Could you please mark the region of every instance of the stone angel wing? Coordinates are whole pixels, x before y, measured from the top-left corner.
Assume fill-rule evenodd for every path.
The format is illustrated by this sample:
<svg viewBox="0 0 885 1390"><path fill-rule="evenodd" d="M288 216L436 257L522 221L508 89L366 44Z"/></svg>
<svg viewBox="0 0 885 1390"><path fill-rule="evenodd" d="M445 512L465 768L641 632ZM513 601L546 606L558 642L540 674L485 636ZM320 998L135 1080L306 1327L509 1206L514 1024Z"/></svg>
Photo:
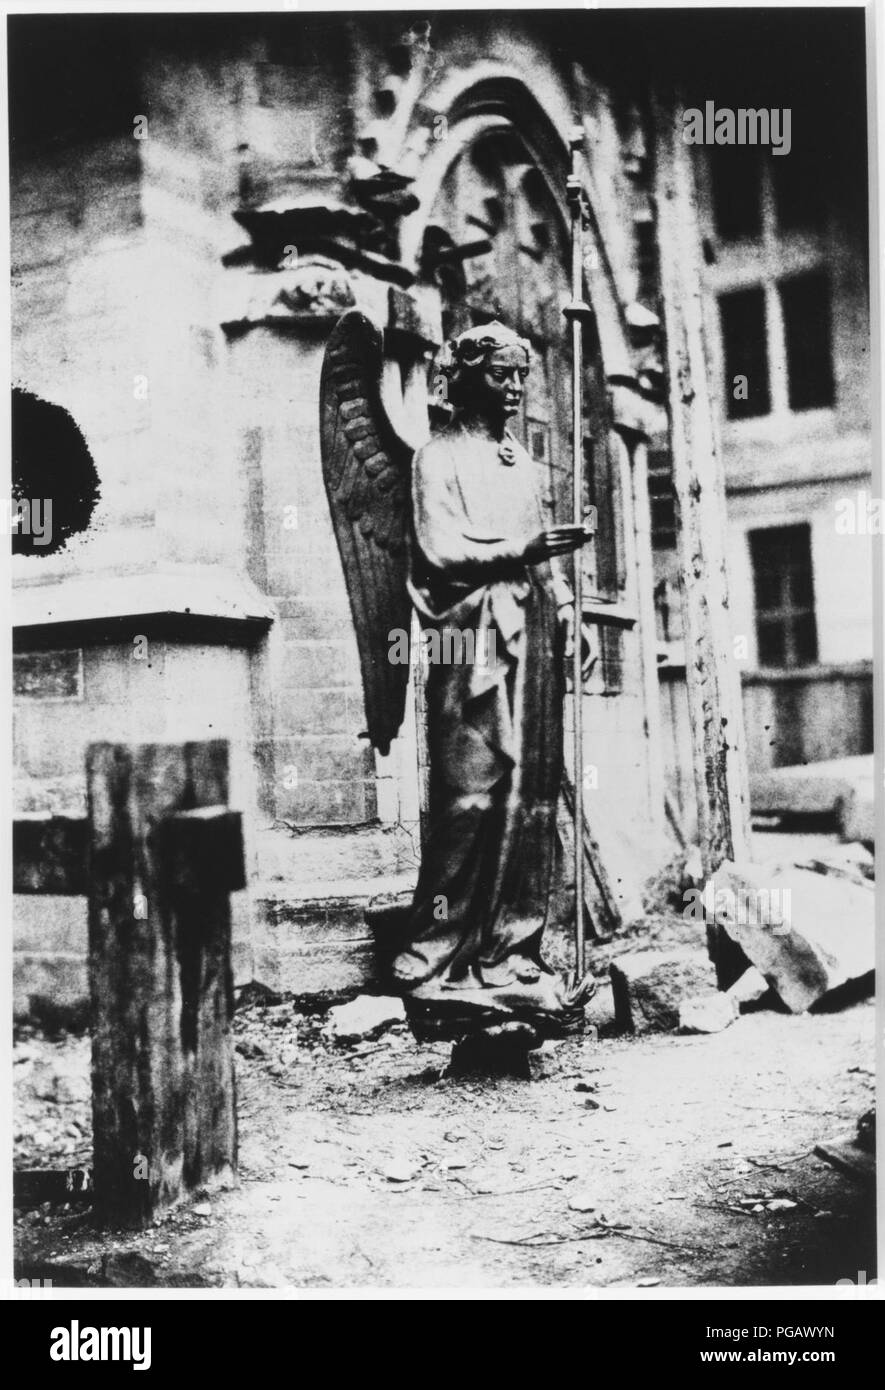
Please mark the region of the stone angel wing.
<svg viewBox="0 0 885 1390"><path fill-rule="evenodd" d="M406 586L411 505L410 484L413 449L398 436L382 402L383 345L381 332L358 310L349 310L339 320L329 338L322 367L320 393L320 426L323 475L358 641L368 738L382 754L387 754L404 718L410 669L408 659L391 661L392 630L407 634L396 652L399 658L407 652L412 608Z"/></svg>

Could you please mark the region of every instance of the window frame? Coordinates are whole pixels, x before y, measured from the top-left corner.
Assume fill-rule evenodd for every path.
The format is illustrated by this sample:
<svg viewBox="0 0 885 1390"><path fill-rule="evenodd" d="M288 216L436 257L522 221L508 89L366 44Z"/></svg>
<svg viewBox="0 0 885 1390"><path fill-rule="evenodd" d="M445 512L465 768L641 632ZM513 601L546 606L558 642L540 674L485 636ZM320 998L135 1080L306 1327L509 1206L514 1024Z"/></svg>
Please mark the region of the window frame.
<svg viewBox="0 0 885 1390"><path fill-rule="evenodd" d="M833 326L833 279L830 272L831 210L818 228L787 230L779 225L772 169L773 155L761 146L757 151L761 194L761 238L730 241L720 238L715 223L711 151L699 147L697 166L701 232L712 254L705 258L705 284L712 301L713 346L715 378L723 393L733 385L725 380L725 350L718 302L720 296L738 290L762 288L764 299L764 317L768 366L770 410L765 414L730 418L723 398L721 414L724 429L730 437L745 439L782 437L785 425L794 431L807 425L814 430L835 419L839 406L839 387ZM832 404L795 411L790 408L786 335L779 284L814 272L825 275L830 288L831 322L830 352L834 391Z"/></svg>
<svg viewBox="0 0 885 1390"><path fill-rule="evenodd" d="M810 522L803 520L791 520L768 526L753 526L746 531L753 598L753 616L756 647L756 664L759 669L781 672L793 672L811 669L820 664L820 657L813 547L813 531ZM759 599L759 572L755 537L764 538L765 544L771 546L778 535L782 536L784 532L804 532L807 540L808 587L809 598L807 603L795 603L792 592L793 582L789 571L796 566L782 568L781 586L787 593L775 607L761 607ZM763 662L760 635L762 625L779 622L784 633L784 648L785 660L781 663ZM796 656L795 628L798 621L810 617L813 629L813 654L809 660L799 660Z"/></svg>

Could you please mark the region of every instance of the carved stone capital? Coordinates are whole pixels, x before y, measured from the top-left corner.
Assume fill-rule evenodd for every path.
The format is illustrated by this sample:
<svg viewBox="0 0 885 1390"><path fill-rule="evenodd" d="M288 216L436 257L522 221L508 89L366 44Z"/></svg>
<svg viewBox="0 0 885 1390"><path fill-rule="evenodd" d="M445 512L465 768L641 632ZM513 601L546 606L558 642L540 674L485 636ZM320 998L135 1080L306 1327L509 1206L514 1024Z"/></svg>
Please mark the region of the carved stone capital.
<svg viewBox="0 0 885 1390"><path fill-rule="evenodd" d="M242 306L231 310L221 326L229 336L239 336L257 326L270 327L287 331L299 328L327 327L333 324L344 311L357 303L352 277L338 262L323 256L309 256L298 262L294 269L276 272L250 273L242 278Z"/></svg>

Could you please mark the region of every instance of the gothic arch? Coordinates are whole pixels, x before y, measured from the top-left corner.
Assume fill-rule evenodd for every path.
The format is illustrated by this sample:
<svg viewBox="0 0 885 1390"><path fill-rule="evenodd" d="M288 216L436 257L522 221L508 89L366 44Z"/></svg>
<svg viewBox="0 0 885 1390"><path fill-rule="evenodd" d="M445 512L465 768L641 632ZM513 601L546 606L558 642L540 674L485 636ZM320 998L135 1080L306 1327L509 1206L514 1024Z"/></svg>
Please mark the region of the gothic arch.
<svg viewBox="0 0 885 1390"><path fill-rule="evenodd" d="M420 206L401 223L400 243L402 262L415 271L419 268L424 236L447 173L458 158L479 136L498 130L514 131L546 186L563 232L569 226L565 190L569 159L566 135L569 103L564 93L561 101L563 124L561 131L537 101L520 71L499 63L481 62L466 70L456 71L421 98L425 121L429 112L436 136L431 139L413 188ZM624 374L632 369L622 310L614 286L607 251L594 216L591 189L586 189L591 216L585 239L585 296L594 308L600 348L606 375Z"/></svg>

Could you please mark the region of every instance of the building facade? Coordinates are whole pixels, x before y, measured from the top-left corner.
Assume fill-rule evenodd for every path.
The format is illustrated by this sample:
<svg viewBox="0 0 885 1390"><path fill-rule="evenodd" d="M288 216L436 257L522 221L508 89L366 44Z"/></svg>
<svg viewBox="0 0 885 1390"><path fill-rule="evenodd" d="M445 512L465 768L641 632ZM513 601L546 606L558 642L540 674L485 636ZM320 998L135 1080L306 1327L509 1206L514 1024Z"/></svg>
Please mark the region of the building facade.
<svg viewBox="0 0 885 1390"><path fill-rule="evenodd" d="M740 36L728 63L715 43L702 75L688 77L689 102L702 110L715 93L715 109L759 111L769 129L785 144L709 145L695 149L699 213L714 379L717 384L727 502L729 575L735 662L740 666L751 789L761 791L767 770L872 753L872 537L882 529L871 481L871 407L866 117L862 42L849 47L850 20L823 22L802 12L802 43L788 51L776 26ZM689 742L682 696L678 581L673 583L675 537L666 449L651 460L659 629L667 656L660 675L669 724L681 752L670 754L671 780L678 785ZM734 75L742 61L750 78Z"/></svg>
<svg viewBox="0 0 885 1390"><path fill-rule="evenodd" d="M518 428L539 473L550 521L570 519L570 367L562 309L569 296L568 131L583 126L588 217L583 291L595 314L585 364L585 500L599 515L584 574L592 655L584 695L586 812L623 917L637 914L642 885L671 851L664 806L665 764L677 775L680 709L659 684L662 582L676 574L651 531L667 508L667 416L661 333L650 91L677 119L677 72L650 77L649 45L636 17L581 16L581 45L568 12L416 17L402 15L17 18L10 29L14 384L65 411L95 464L97 496L61 547L20 538L14 560L17 811L82 813L87 744L225 738L231 747L231 803L244 811L250 886L234 898L236 977L300 993L336 994L370 980L377 952L366 907L401 902L414 880L420 844L420 700L385 759L365 742L357 647L322 483L318 425L319 379L327 335L343 310L357 305L385 332L384 401L405 438L418 437L434 410L435 364L446 337L497 316L531 339L534 363ZM826 566L833 595L817 612L816 662L847 667L863 654L841 620L849 579L823 534L831 491L861 477L864 390L852 391L849 357L835 361L828 425L814 460L792 426L790 348L816 313L815 281L770 349L772 419L790 435L765 434L759 414L725 422L737 628L748 633L751 665L769 650L811 659L803 608L804 525L812 534L817 592ZM85 906L42 898L17 900L17 1001L85 993ZM749 575L773 528L796 576L777 612L752 614ZM770 220L762 222L759 283L774 334L779 303ZM747 289L724 249L709 290L722 304ZM860 283L854 263L837 271L859 317ZM36 75L55 75L56 104L36 99ZM860 317L832 337L855 350ZM825 390L819 368L809 365L806 389ZM724 331L726 370L742 359ZM832 474L824 489L814 470L825 455ZM820 273L810 250L796 274ZM764 484L765 519L752 503Z"/></svg>

